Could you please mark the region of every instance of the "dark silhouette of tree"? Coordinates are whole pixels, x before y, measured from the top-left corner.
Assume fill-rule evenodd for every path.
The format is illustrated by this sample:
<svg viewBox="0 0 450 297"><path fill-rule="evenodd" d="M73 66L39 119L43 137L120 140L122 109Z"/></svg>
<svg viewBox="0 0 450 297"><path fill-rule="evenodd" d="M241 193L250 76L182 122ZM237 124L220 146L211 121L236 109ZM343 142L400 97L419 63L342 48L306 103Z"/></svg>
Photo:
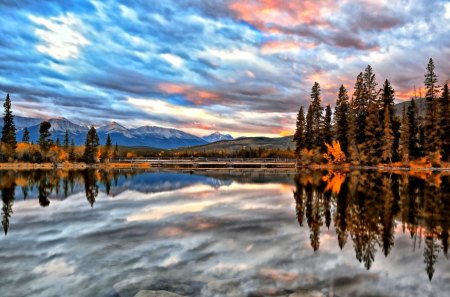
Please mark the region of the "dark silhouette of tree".
<svg viewBox="0 0 450 297"><path fill-rule="evenodd" d="M29 143L30 139L30 134L28 128L25 128L23 133L22 142L27 143Z"/></svg>
<svg viewBox="0 0 450 297"><path fill-rule="evenodd" d="M348 136L349 128L349 110L350 108L349 103L349 99L347 91L343 84L339 89L338 100L337 98L334 117L335 121L336 138L341 145L342 150L348 157L348 142L349 134Z"/></svg>
<svg viewBox="0 0 450 297"><path fill-rule="evenodd" d="M325 114L323 126L323 143L331 144L332 140L333 140L332 121L332 113L330 105L329 104L327 106L326 105Z"/></svg>
<svg viewBox="0 0 450 297"><path fill-rule="evenodd" d="M304 214L305 211L304 206L304 197L303 187L300 181L300 176L298 175L297 174L295 178L294 176L295 189L293 193L296 204L296 212L297 220L300 226L303 226Z"/></svg>
<svg viewBox="0 0 450 297"><path fill-rule="evenodd" d="M16 185L14 181L9 181L11 182L8 182L2 187L1 192L3 205L2 210L2 224L4 231L5 235L7 235L9 227L9 224L10 218L13 212L12 208L15 198L15 189Z"/></svg>
<svg viewBox="0 0 450 297"><path fill-rule="evenodd" d="M86 138L85 149L83 157L86 163L88 164L92 164L96 162L97 157L97 153L99 142L99 138L97 134L96 130L94 126L91 126L91 127L87 134Z"/></svg>
<svg viewBox="0 0 450 297"><path fill-rule="evenodd" d="M450 149L450 94L448 86L448 82L446 82L442 89L442 93L439 100L439 116L440 124L439 122L440 134L440 141L442 145L442 157L443 161L449 161Z"/></svg>
<svg viewBox="0 0 450 297"><path fill-rule="evenodd" d="M375 74L371 65L368 65L365 69L363 75L362 74L363 82L363 95L366 99L364 100L367 100L367 104L374 103L374 104L378 104L377 99L377 89L376 91L377 84Z"/></svg>
<svg viewBox="0 0 450 297"><path fill-rule="evenodd" d="M305 133L305 147L308 149L312 149L314 145L314 137L313 122L313 118L312 105L309 105L306 118Z"/></svg>
<svg viewBox="0 0 450 297"><path fill-rule="evenodd" d="M424 126L425 130L425 149L429 156L435 153L440 151L441 144L440 143L438 109L437 99L438 97L439 88L437 84L437 76L434 71L435 68L433 60L430 58L429 62L427 66L427 72L425 75L425 81L424 81L426 92L425 99L426 97L426 114ZM434 159L433 156L429 158Z"/></svg>
<svg viewBox="0 0 450 297"><path fill-rule="evenodd" d="M52 191L52 188L50 183L46 172L40 171L40 177L38 187L38 193L39 203L41 207L47 207L50 205L50 201L48 198Z"/></svg>
<svg viewBox="0 0 450 297"><path fill-rule="evenodd" d="M39 145L41 150L45 157L48 152L52 144L50 128L51 128L51 124L47 121L45 121L40 124L39 131Z"/></svg>
<svg viewBox="0 0 450 297"><path fill-rule="evenodd" d="M323 145L322 129L323 117L323 107L321 106L320 87L319 83L315 82L312 88L310 98L311 96L311 105L310 103L312 122L313 144L314 148L321 148Z"/></svg>
<svg viewBox="0 0 450 297"><path fill-rule="evenodd" d="M393 151L394 139L394 135L392 129L391 121L390 118L389 109L385 104L384 109L384 114L383 133L381 139L380 138L381 144L381 156L382 160L389 161L390 164L392 164Z"/></svg>
<svg viewBox="0 0 450 297"><path fill-rule="evenodd" d="M401 128L400 149L400 156L403 163L407 165L409 162L409 142L410 138L408 118L406 111L406 107L404 105L402 116Z"/></svg>
<svg viewBox="0 0 450 297"><path fill-rule="evenodd" d="M360 144L364 143L365 139L365 135L364 131L366 123L366 119L368 110L368 98L365 94L364 86L363 73L361 72L357 77L352 98L351 105L354 117L355 125L355 131L356 143Z"/></svg>
<svg viewBox="0 0 450 297"><path fill-rule="evenodd" d="M379 117L378 108L376 103L370 102L368 109L368 115L366 121L364 133L365 133L365 140L362 152L362 159L365 164L371 165L375 165L379 163L380 149L380 134L381 130L379 122Z"/></svg>
<svg viewBox="0 0 450 297"><path fill-rule="evenodd" d="M61 146L60 140L58 136L55 143L56 147L60 148Z"/></svg>
<svg viewBox="0 0 450 297"><path fill-rule="evenodd" d="M419 147L419 127L417 119L417 113L418 113L414 98L411 101L410 105L407 110L409 138L409 156L412 158L416 158L422 155L421 154Z"/></svg>
<svg viewBox="0 0 450 297"><path fill-rule="evenodd" d="M301 106L298 113L297 118L296 127L296 131L293 139L296 145L296 154L299 155L301 151L305 146L305 117L304 113L303 106Z"/></svg>
<svg viewBox="0 0 450 297"><path fill-rule="evenodd" d="M89 169L84 171L83 172L83 177L85 189L86 197L92 208L95 202L98 195L98 187L96 178L94 170Z"/></svg>
<svg viewBox="0 0 450 297"><path fill-rule="evenodd" d="M69 151L68 156L69 161L73 162L76 161L75 148L75 144L73 139L72 139Z"/></svg>
<svg viewBox="0 0 450 297"><path fill-rule="evenodd" d="M430 282L432 279L435 271L434 266L437 260L439 251L439 246L436 241L436 238L432 235L434 234L429 234L425 236L424 261L424 262L426 266L425 269L429 278Z"/></svg>
<svg viewBox="0 0 450 297"><path fill-rule="evenodd" d="M5 101L3 105L4 107L3 125L2 132L2 136L1 140L4 144L8 145L9 149L11 149L10 155L7 157L13 157L14 151L15 150L17 146L16 133L16 128L14 122L14 116L12 112L11 105L11 101L9 93L7 93Z"/></svg>
<svg viewBox="0 0 450 297"><path fill-rule="evenodd" d="M111 155L112 151L112 140L110 134L108 134L106 140L104 148L102 154L102 159L109 159Z"/></svg>

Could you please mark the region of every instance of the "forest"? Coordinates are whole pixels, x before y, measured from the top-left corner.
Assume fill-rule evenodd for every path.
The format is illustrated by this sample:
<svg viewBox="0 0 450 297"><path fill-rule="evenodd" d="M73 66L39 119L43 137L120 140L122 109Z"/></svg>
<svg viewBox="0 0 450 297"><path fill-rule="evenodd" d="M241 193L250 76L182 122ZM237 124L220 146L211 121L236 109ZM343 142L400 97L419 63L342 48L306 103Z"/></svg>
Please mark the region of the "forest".
<svg viewBox="0 0 450 297"><path fill-rule="evenodd" d="M321 104L320 84L315 82L311 91L311 101L306 113L303 106L299 108L294 139L296 146L296 155L302 164L320 163L327 159L328 163L374 166L381 164L409 167L415 164L422 164L426 167L442 167L442 162L449 162L450 144L450 107L448 81L440 88L433 59L429 58L424 81L426 106L425 117L420 117L414 98L408 107L403 108L401 117L396 116L395 103L395 91L387 78L381 88L377 88L376 76L372 67L368 65L363 72L358 74L351 99L345 86L341 85L339 89L335 108L333 113L329 104L324 108Z"/></svg>

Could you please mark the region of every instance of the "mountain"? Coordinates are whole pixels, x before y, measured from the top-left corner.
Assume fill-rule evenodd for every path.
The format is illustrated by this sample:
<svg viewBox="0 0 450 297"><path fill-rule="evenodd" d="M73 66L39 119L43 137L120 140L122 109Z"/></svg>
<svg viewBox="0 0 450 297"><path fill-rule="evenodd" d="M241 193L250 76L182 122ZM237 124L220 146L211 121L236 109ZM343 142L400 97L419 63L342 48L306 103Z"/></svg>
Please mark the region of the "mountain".
<svg viewBox="0 0 450 297"><path fill-rule="evenodd" d="M178 151L188 152L203 151L207 152L210 151L229 150L230 151L243 149L248 148L256 149L260 148L271 149L288 149L286 148L294 149L293 136L288 136L284 137L273 138L265 137L244 137L232 140L224 140L216 142L189 148L183 148Z"/></svg>
<svg viewBox="0 0 450 297"><path fill-rule="evenodd" d="M426 102L425 98L418 98L414 100L417 108L419 117L424 118L426 113ZM396 109L396 115L400 117L401 118L403 110L403 106L404 107L408 108L410 106L411 102L412 101L405 101L398 103L395 105Z"/></svg>
<svg viewBox="0 0 450 297"><path fill-rule="evenodd" d="M207 135L202 137L206 142L211 143L223 140L232 140L234 139L231 135L227 134L221 134L221 133L217 131L209 135Z"/></svg>
<svg viewBox="0 0 450 297"><path fill-rule="evenodd" d="M39 125L42 121L42 119L36 118L31 118L18 116L14 116L14 122L17 130L20 130L26 127L30 127L35 125Z"/></svg>
<svg viewBox="0 0 450 297"><path fill-rule="evenodd" d="M86 135L88 131L88 127L75 124L64 118L55 118L47 120L50 122L51 126L50 130L52 134L52 138L55 142L58 137L62 143L67 129L69 133L71 141L73 139L76 145L81 145L85 143ZM44 120L39 120L40 122L34 125L26 127L30 133L30 141L38 142L39 136L39 131L40 123ZM18 141L22 140L24 130L25 126L17 132L17 137ZM30 123L34 123L31 120Z"/></svg>

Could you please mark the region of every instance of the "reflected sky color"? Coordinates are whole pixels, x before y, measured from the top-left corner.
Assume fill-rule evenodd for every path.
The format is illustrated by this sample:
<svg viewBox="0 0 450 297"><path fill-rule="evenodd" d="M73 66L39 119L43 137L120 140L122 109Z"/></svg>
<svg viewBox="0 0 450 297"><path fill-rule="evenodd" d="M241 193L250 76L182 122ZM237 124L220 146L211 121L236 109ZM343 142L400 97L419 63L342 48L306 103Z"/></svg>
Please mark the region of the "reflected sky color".
<svg viewBox="0 0 450 297"><path fill-rule="evenodd" d="M134 296L141 290L167 290L184 296L287 296L294 292L316 291L325 295L348 296L445 296L450 289L450 261L440 253L433 279L429 281L423 264L423 242L413 250L412 238L400 228L401 224L397 219L395 230L395 243L387 258L379 250L369 271L356 258L350 235L343 249L339 248L334 226L321 226L320 249L314 252L310 244L310 231L305 222L303 227L299 227L293 191L297 189L293 174L280 173L275 175L252 173L230 175L219 173L193 174L147 173L118 176L117 185L112 182L110 194L106 194L104 184L98 180L99 192L92 207L86 196L84 184L80 178L81 187L63 200L52 191L49 207L41 207L36 196L30 195L25 201L18 196L14 202L8 235L0 237L0 288L3 296L60 296L62 291L66 296Z"/></svg>
<svg viewBox="0 0 450 297"><path fill-rule="evenodd" d="M292 133L298 108L307 104L314 80L321 84L324 102L334 105L341 82L351 92L357 75L369 64L373 66L379 83L390 78L398 101L409 99L423 87L425 67L430 57L434 57L441 86L449 76L450 4L445 0L354 1L342 0L318 1L258 0L245 1L227 0L150 1L110 0L47 1L21 0L5 0L0 2L0 15L3 21L0 31L0 95L11 92L15 112L23 116L48 117L63 116L73 121L99 125L113 120L130 127L153 125L177 128L199 135L205 135L217 130L234 136L253 135L279 136Z"/></svg>

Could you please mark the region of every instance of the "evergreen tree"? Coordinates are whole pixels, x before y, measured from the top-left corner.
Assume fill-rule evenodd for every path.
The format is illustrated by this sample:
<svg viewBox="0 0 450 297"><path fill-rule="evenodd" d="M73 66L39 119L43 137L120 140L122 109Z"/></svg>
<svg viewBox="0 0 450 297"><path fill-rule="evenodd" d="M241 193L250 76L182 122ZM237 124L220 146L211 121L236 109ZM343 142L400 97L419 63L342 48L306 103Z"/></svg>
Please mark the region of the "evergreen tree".
<svg viewBox="0 0 450 297"><path fill-rule="evenodd" d="M364 131L366 121L368 105L368 99L365 95L364 86L363 73L360 73L357 77L352 98L351 106L355 122L355 135L357 144L362 144L365 138Z"/></svg>
<svg viewBox="0 0 450 297"><path fill-rule="evenodd" d="M105 146L102 153L102 159L108 159L110 157L111 153L112 146L112 142L110 134L108 134L106 139Z"/></svg>
<svg viewBox="0 0 450 297"><path fill-rule="evenodd" d="M114 158L119 156L119 152L118 145L116 142L114 150L113 155Z"/></svg>
<svg viewBox="0 0 450 297"><path fill-rule="evenodd" d="M29 143L30 139L30 134L28 128L25 128L23 133L22 142L27 143Z"/></svg>
<svg viewBox="0 0 450 297"><path fill-rule="evenodd" d="M41 151L44 155L45 156L48 152L52 144L50 128L51 128L51 124L47 121L45 121L40 124L39 133L39 144Z"/></svg>
<svg viewBox="0 0 450 297"><path fill-rule="evenodd" d="M438 109L437 99L438 95L437 76L434 71L435 68L433 60L430 58L429 62L427 66L427 72L425 75L425 81L424 81L426 92L425 99L426 97L426 114L424 126L425 131L425 151L430 155L440 151L439 126Z"/></svg>
<svg viewBox="0 0 450 297"><path fill-rule="evenodd" d="M91 126L91 127L87 134L86 138L85 149L83 157L86 163L88 164L92 164L96 162L96 158L98 149L99 142L99 138L97 134L96 130L94 126Z"/></svg>
<svg viewBox="0 0 450 297"><path fill-rule="evenodd" d="M320 149L323 145L322 129L323 117L323 107L321 106L320 87L319 83L315 82L312 88L311 93L311 106L310 104L311 110L312 122L313 142L313 146Z"/></svg>
<svg viewBox="0 0 450 297"><path fill-rule="evenodd" d="M57 137L56 142L55 144L58 149L59 147L60 149L61 145L59 137Z"/></svg>
<svg viewBox="0 0 450 297"><path fill-rule="evenodd" d="M323 144L321 145L324 145L324 143L331 144L332 140L333 140L332 121L332 113L330 105L328 104L326 107L326 109L323 127Z"/></svg>
<svg viewBox="0 0 450 297"><path fill-rule="evenodd" d="M335 112L334 119L335 117L336 138L339 142L343 151L347 156L348 152L348 141L349 119L349 99L347 91L343 85L341 85L336 103Z"/></svg>
<svg viewBox="0 0 450 297"><path fill-rule="evenodd" d="M69 131L66 129L63 142L63 146L66 151L69 149L69 141L70 143L69 136Z"/></svg>
<svg viewBox="0 0 450 297"><path fill-rule="evenodd" d="M419 125L417 119L417 108L414 99L414 97L411 101L410 106L408 106L407 112L408 124L409 138L408 149L408 153L411 158L416 158L420 156L421 154L419 147Z"/></svg>
<svg viewBox="0 0 450 297"><path fill-rule="evenodd" d="M448 161L450 154L450 94L448 86L448 82L446 82L443 87L441 96L439 102L439 108L440 116L439 114L440 124L439 122L440 130L440 141L442 145L442 155L444 161Z"/></svg>
<svg viewBox="0 0 450 297"><path fill-rule="evenodd" d="M106 140L105 146L108 148L111 148L112 146L112 140L110 134L108 134Z"/></svg>
<svg viewBox="0 0 450 297"><path fill-rule="evenodd" d="M399 145L400 151L400 155L401 159L404 164L408 164L409 162L410 146L410 135L409 128L410 128L408 115L406 111L406 107L404 106L402 115L401 128L400 147Z"/></svg>
<svg viewBox="0 0 450 297"><path fill-rule="evenodd" d="M368 115L366 120L365 131L364 129L365 141L363 147L363 154L362 158L365 163L371 165L376 165L379 161L380 145L380 141L379 137L381 133L380 134L379 116L377 104L370 101L368 109Z"/></svg>
<svg viewBox="0 0 450 297"><path fill-rule="evenodd" d="M390 113L388 105L384 105L384 117L383 136L381 139L381 149L382 155L381 153L382 160L388 160L391 165L392 163L393 151L394 135L392 129L392 127L390 117Z"/></svg>
<svg viewBox="0 0 450 297"><path fill-rule="evenodd" d="M4 112L3 123L2 136L1 141L6 144L12 149L13 149L14 151L17 146L16 133L16 128L14 122L14 116L12 113L11 105L11 101L9 93L8 93L5 100L4 105Z"/></svg>
<svg viewBox="0 0 450 297"><path fill-rule="evenodd" d="M312 105L310 104L308 108L306 119L305 132L305 147L308 149L312 149L314 145L314 137L313 124L313 120Z"/></svg>
<svg viewBox="0 0 450 297"><path fill-rule="evenodd" d="M69 151L69 161L74 162L76 161L75 148L75 144L73 139L72 139Z"/></svg>
<svg viewBox="0 0 450 297"><path fill-rule="evenodd" d="M351 163L358 164L361 162L359 149L357 143L357 136L356 138L357 133L356 122L356 118L353 109L349 108L348 119L348 132L347 136L348 150L348 154L347 161L348 159Z"/></svg>
<svg viewBox="0 0 450 297"><path fill-rule="evenodd" d="M367 104L372 103L377 103L377 93L376 89L377 85L375 74L372 67L369 64L365 69L365 70L362 77L363 77L363 98L364 96L367 103Z"/></svg>
<svg viewBox="0 0 450 297"><path fill-rule="evenodd" d="M296 145L296 152L297 156L300 155L301 149L305 148L305 117L303 107L302 105L300 108L297 116L296 131L294 135L294 139L293 139Z"/></svg>

